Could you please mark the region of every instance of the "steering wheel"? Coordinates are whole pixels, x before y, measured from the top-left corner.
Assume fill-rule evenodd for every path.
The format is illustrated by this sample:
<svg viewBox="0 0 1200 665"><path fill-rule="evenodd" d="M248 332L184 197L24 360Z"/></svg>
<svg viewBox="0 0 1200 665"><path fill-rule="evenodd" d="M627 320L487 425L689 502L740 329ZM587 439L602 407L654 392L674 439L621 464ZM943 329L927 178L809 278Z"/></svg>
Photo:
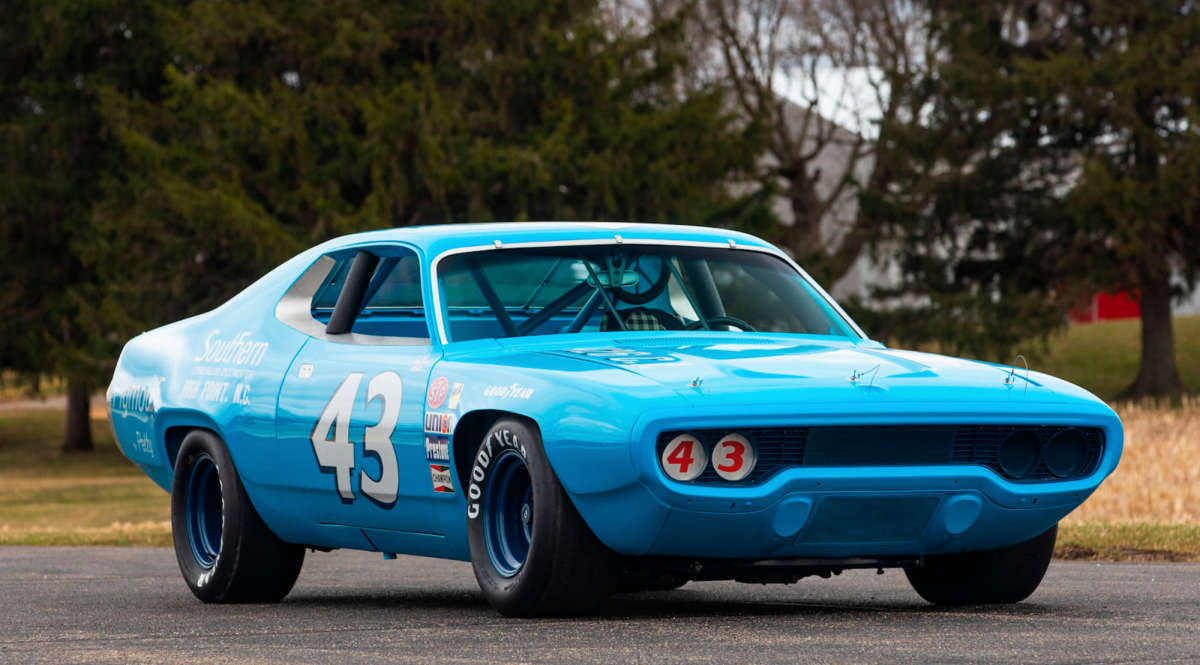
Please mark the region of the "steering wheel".
<svg viewBox="0 0 1200 665"><path fill-rule="evenodd" d="M632 305L644 305L656 299L667 287L671 274L666 265L666 259L659 255L660 267L658 279L644 293L637 293L618 288L611 291L617 300ZM634 264L639 264L647 255L641 255Z"/></svg>
<svg viewBox="0 0 1200 665"><path fill-rule="evenodd" d="M734 317L724 316L710 317L706 320L710 324L722 324L731 325L740 329L746 332L757 332L757 330L742 320ZM698 320L687 325L683 330L691 331L700 329L703 325L702 321Z"/></svg>

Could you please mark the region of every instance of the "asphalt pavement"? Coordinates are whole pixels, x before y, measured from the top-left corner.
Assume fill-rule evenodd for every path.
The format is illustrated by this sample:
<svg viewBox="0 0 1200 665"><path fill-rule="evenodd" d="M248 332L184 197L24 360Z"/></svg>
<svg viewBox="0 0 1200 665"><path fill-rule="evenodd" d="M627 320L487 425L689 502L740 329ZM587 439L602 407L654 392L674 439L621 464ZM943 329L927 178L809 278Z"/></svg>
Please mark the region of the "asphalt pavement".
<svg viewBox="0 0 1200 665"><path fill-rule="evenodd" d="M170 549L0 547L0 662L229 662L582 663L739 662L890 663L894 662L1141 663L1200 661L1200 564L1054 563L1040 589L1028 601L1014 606L938 609L926 604L911 590L902 572L850 571L827 581L812 577L792 586L753 586L731 582L690 584L677 591L616 596L600 617L581 620L508 620L491 611L478 590L469 564L408 557L383 562L378 554L343 552L310 554L296 588L282 604L208 607L188 592Z"/></svg>

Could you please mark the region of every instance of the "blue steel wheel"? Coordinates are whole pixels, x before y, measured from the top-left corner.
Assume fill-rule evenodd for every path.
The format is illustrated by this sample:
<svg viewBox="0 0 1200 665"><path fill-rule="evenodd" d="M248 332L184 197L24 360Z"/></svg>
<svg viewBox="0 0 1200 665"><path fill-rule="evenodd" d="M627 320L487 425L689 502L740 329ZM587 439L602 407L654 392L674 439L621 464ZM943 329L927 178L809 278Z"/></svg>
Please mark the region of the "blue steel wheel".
<svg viewBox="0 0 1200 665"><path fill-rule="evenodd" d="M221 496L221 487L219 473L215 462L209 454L198 455L191 467L186 488L186 507L187 539L193 556L198 564L205 569L211 569L219 557L222 538L224 501Z"/></svg>
<svg viewBox="0 0 1200 665"><path fill-rule="evenodd" d="M620 558L597 539L573 505L548 462L537 427L530 421L514 417L498 419L459 470L460 478L466 480L468 535L473 570L485 597L496 610L508 617L577 616L595 613L614 590L621 571Z"/></svg>
<svg viewBox="0 0 1200 665"><path fill-rule="evenodd" d="M194 429L185 436L175 460L171 502L171 514L175 553L183 577L196 597L207 603L275 602L287 595L297 579L304 560L304 547L280 540L266 525L250 501L224 442L211 431Z"/></svg>
<svg viewBox="0 0 1200 665"><path fill-rule="evenodd" d="M504 577L513 577L524 564L528 555L533 531L533 490L526 461L514 450L506 450L495 459L484 490L483 511L484 538L490 562L499 574Z"/></svg>

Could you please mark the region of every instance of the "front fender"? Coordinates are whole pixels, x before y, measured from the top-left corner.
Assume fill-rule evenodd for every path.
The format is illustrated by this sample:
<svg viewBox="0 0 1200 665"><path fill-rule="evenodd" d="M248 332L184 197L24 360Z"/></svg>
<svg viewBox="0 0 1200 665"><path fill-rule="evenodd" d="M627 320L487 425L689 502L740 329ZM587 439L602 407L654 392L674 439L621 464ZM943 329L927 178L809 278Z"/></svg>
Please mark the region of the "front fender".
<svg viewBox="0 0 1200 665"><path fill-rule="evenodd" d="M644 547L661 528L670 509L650 493L637 476L631 435L634 424L646 408L689 407L685 399L658 383L623 369L538 353L502 353L480 360L443 360L434 367L431 381L445 377L452 395L441 408L453 410L460 417L479 410L508 412L531 419L538 425L549 462L577 509L602 542L619 553L631 555L644 554ZM475 446L480 442L453 439L451 446Z"/></svg>

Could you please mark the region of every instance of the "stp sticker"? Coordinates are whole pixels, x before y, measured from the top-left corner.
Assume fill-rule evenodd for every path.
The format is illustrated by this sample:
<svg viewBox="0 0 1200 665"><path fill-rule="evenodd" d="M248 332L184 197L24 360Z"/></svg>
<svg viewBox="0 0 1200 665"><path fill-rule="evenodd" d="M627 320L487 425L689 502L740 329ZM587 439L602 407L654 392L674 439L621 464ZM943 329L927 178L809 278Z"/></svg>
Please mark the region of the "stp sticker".
<svg viewBox="0 0 1200 665"><path fill-rule="evenodd" d="M754 469L757 460L756 449L754 445L746 436L735 433L730 433L723 437L713 449L712 462L714 469L720 477L728 481L738 481L743 479Z"/></svg>
<svg viewBox="0 0 1200 665"><path fill-rule="evenodd" d="M447 413L427 412L425 416L425 430L427 433L444 434L449 434L453 431L455 418L453 414Z"/></svg>
<svg viewBox="0 0 1200 665"><path fill-rule="evenodd" d="M431 477L433 486L433 492L440 493L453 494L454 490L449 465L430 464Z"/></svg>
<svg viewBox="0 0 1200 665"><path fill-rule="evenodd" d="M706 468L708 454L702 438L686 432L676 437L664 448L661 459L662 468L670 478L679 481L690 481L699 476Z"/></svg>
<svg viewBox="0 0 1200 665"><path fill-rule="evenodd" d="M449 453L449 441L447 437L441 436L425 436L425 446L428 462L449 462L450 458Z"/></svg>
<svg viewBox="0 0 1200 665"><path fill-rule="evenodd" d="M450 393L449 400L447 406L448 409L453 410L457 410L461 395L464 388L464 383L455 383Z"/></svg>
<svg viewBox="0 0 1200 665"><path fill-rule="evenodd" d="M438 409L446 399L448 391L448 380L444 377L438 377L430 386L427 393L427 404L430 409Z"/></svg>

